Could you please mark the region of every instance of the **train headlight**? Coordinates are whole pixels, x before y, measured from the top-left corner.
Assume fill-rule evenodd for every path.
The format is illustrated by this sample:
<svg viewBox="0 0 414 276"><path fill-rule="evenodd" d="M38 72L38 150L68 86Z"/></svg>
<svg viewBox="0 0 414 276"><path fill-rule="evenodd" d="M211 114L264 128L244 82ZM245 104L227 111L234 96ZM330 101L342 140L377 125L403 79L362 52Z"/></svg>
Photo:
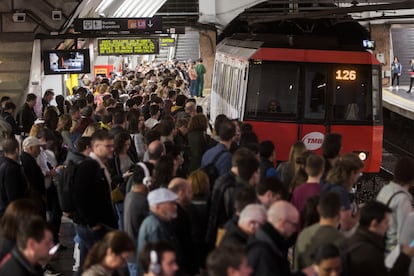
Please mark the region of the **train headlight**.
<svg viewBox="0 0 414 276"><path fill-rule="evenodd" d="M358 156L361 161L365 161L368 157L368 152L360 151L356 151L352 152L354 153Z"/></svg>

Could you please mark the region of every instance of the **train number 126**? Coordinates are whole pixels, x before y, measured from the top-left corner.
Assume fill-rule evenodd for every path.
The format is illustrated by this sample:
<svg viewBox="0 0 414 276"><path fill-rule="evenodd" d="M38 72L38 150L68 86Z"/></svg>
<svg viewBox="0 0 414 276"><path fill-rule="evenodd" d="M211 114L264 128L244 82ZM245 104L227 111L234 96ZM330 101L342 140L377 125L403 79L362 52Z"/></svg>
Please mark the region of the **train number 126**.
<svg viewBox="0 0 414 276"><path fill-rule="evenodd" d="M344 70L340 69L336 71L336 80L340 80L351 81L356 80L357 76L357 72L354 70Z"/></svg>

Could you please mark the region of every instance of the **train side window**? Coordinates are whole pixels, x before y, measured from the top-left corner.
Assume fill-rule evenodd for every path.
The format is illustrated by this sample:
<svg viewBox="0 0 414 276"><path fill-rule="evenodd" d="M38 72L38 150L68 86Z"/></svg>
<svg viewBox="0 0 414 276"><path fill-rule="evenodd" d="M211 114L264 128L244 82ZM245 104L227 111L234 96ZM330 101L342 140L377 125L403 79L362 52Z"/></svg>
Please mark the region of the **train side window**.
<svg viewBox="0 0 414 276"><path fill-rule="evenodd" d="M363 121L372 120L372 93L370 93L372 83L370 79L371 74L369 66L363 65L342 65L333 67L334 83L333 89L334 93L333 104L333 121L354 121L358 120Z"/></svg>
<svg viewBox="0 0 414 276"><path fill-rule="evenodd" d="M246 104L246 117L253 119L257 117L267 119L276 118L293 119L297 117L297 106L299 70L299 65L290 63L272 62L263 62L263 64L251 66L249 74L249 80ZM270 105L274 102L274 106Z"/></svg>
<svg viewBox="0 0 414 276"><path fill-rule="evenodd" d="M326 104L325 101L326 97L327 77L326 66L310 65L306 68L305 79L305 94L304 117L307 119L324 119L325 117Z"/></svg>

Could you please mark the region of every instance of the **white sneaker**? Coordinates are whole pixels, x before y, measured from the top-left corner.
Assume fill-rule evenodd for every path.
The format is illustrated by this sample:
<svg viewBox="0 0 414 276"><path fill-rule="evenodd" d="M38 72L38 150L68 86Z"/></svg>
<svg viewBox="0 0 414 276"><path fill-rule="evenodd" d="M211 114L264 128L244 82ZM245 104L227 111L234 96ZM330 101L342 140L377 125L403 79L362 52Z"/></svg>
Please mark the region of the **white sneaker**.
<svg viewBox="0 0 414 276"><path fill-rule="evenodd" d="M399 86L397 84L396 88L397 92L399 90Z"/></svg>

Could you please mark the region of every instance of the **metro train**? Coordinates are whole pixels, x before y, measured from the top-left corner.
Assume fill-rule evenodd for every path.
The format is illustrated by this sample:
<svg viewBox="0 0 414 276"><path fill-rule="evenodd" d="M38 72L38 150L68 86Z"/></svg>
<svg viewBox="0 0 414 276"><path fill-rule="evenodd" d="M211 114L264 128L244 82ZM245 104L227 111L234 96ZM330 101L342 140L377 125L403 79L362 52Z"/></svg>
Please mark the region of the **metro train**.
<svg viewBox="0 0 414 276"><path fill-rule="evenodd" d="M375 173L379 171L382 157L383 128L382 107L381 65L372 53L361 47L352 46L347 48L342 45L329 45L329 40L307 36L272 35L258 34L237 34L218 43L216 53L212 84L210 118L213 122L217 115L224 114L231 118L237 118L252 125L260 141L271 140L275 144L277 161L287 160L291 145L298 140L302 140L308 149L320 153L325 134L333 132L342 134L343 142L341 153L355 152L365 163L364 172Z"/></svg>

